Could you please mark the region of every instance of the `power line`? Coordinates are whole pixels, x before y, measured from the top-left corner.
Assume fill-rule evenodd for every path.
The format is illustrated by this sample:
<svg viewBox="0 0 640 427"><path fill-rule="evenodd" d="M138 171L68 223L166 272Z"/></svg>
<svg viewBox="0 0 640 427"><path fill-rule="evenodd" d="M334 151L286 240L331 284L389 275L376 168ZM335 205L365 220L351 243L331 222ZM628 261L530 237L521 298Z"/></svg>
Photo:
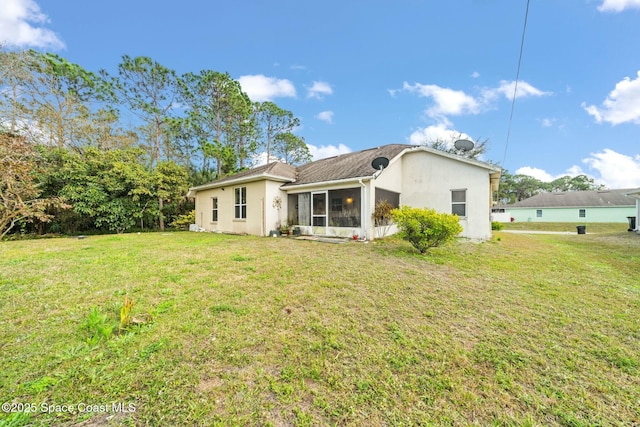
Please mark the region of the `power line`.
<svg viewBox="0 0 640 427"><path fill-rule="evenodd" d="M518 85L521 66L525 38L528 16L530 0L527 0L526 9L523 28L520 49L515 82L510 114L506 141L502 164L503 165L505 164L506 158L509 142L512 124L513 116Z"/></svg>

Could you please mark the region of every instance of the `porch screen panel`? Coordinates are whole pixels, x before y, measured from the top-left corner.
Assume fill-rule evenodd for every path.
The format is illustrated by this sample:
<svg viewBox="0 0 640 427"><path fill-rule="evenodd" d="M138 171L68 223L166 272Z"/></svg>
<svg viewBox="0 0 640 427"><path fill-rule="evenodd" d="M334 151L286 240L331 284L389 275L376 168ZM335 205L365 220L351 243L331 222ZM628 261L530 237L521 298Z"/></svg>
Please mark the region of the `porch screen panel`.
<svg viewBox="0 0 640 427"><path fill-rule="evenodd" d="M299 225L311 225L311 218L310 193L302 193L298 195L298 219Z"/></svg>
<svg viewBox="0 0 640 427"><path fill-rule="evenodd" d="M375 199L376 203L382 201L386 201L390 203L394 208L398 208L400 204L400 195L399 193L379 188L375 188Z"/></svg>
<svg viewBox="0 0 640 427"><path fill-rule="evenodd" d="M312 193L312 226L326 226L327 208L327 192L321 192L319 193Z"/></svg>

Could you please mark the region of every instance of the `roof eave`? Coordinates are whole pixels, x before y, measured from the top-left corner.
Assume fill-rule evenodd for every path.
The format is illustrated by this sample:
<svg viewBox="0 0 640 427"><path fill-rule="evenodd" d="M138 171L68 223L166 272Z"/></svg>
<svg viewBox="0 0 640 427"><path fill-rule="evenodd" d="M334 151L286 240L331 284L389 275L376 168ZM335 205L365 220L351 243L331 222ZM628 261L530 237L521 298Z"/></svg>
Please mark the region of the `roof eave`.
<svg viewBox="0 0 640 427"><path fill-rule="evenodd" d="M268 173L261 173L261 174L242 177L240 178L218 181L214 181L210 183L190 188L187 194L187 197L194 197L196 192L212 189L219 188L231 185L234 185L252 182L268 179L272 181L281 182L290 182L295 180L293 178L270 174Z"/></svg>
<svg viewBox="0 0 640 427"><path fill-rule="evenodd" d="M346 178L335 180L324 181L320 181L308 183L297 184L293 182L288 183L280 187L280 188L284 190L293 189L302 189L311 187L324 186L336 185L348 183L352 182L357 183L360 181L370 181L374 176L362 176L360 177L354 177Z"/></svg>

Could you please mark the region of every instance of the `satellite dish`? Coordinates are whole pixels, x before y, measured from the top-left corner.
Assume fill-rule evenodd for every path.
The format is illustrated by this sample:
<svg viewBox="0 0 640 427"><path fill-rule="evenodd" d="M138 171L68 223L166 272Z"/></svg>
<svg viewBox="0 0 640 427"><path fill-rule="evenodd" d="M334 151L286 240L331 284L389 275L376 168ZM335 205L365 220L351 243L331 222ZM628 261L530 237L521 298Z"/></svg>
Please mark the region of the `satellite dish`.
<svg viewBox="0 0 640 427"><path fill-rule="evenodd" d="M382 170L387 167L389 163L389 159L385 157L378 157L373 160L371 164L372 167L377 170Z"/></svg>
<svg viewBox="0 0 640 427"><path fill-rule="evenodd" d="M454 145L456 149L463 151L468 151L474 148L475 143L474 145L473 141L466 139L459 139L454 142Z"/></svg>

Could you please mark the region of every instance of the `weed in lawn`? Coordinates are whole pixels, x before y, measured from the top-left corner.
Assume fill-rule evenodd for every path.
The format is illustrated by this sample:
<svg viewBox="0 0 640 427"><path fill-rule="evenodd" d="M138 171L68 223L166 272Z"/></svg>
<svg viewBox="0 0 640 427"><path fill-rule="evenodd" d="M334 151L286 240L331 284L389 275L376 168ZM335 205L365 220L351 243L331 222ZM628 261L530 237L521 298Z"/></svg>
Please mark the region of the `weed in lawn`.
<svg viewBox="0 0 640 427"><path fill-rule="evenodd" d="M121 332L130 327L132 317L131 316L131 311L134 305L133 300L126 294L123 305L120 310L120 318L118 330L120 334Z"/></svg>
<svg viewBox="0 0 640 427"><path fill-rule="evenodd" d="M147 360L154 354L158 352L162 349L167 345L168 340L164 338L160 340L155 342L154 342L143 348L141 352L139 357L141 361Z"/></svg>
<svg viewBox="0 0 640 427"><path fill-rule="evenodd" d="M116 324L110 319L108 315L101 313L95 305L89 313L89 314L85 323L85 327L89 332L91 334L87 342L91 344L95 344L102 340L109 340L113 335L113 333L116 328Z"/></svg>
<svg viewBox="0 0 640 427"><path fill-rule="evenodd" d="M163 314L169 311L174 307L175 303L173 300L165 300L157 305L153 311L152 309L151 315L154 317L158 315Z"/></svg>
<svg viewBox="0 0 640 427"><path fill-rule="evenodd" d="M46 376L39 379L26 383L25 385L29 391L36 393L40 393L46 390L57 383L57 380L48 376Z"/></svg>

